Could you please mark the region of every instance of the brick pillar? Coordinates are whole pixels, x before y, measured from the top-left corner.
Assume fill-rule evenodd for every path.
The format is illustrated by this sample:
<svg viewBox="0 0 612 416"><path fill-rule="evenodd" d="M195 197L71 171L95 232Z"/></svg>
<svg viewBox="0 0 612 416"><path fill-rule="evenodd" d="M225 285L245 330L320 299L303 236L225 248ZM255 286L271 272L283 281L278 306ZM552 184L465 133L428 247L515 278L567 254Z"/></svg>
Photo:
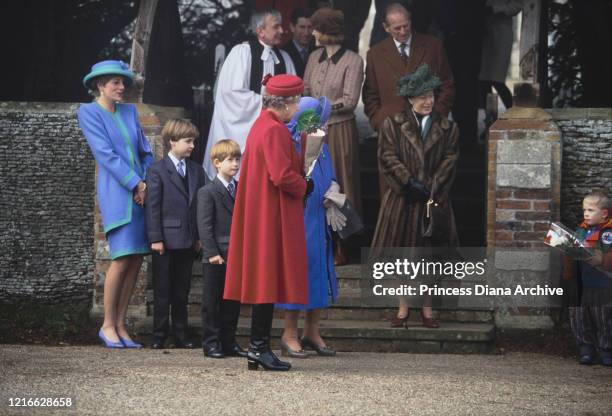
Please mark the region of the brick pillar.
<svg viewBox="0 0 612 416"><path fill-rule="evenodd" d="M551 221L558 221L560 217L561 155L561 136L560 131L547 112L538 108L526 108L514 107L501 116L489 129L488 160L487 217L487 246L494 259L494 272L496 277L505 281L522 280L547 282L559 272L552 262L550 254L543 241ZM500 310L495 322L502 327L542 327L552 324L545 309L527 307L508 311Z"/></svg>
<svg viewBox="0 0 612 416"><path fill-rule="evenodd" d="M103 318L103 298L105 274L110 264L108 245L103 230L98 206L96 201L94 231L94 255L95 269L93 299L91 315L96 318ZM161 159L163 152L163 147L160 134L165 120L170 117L186 118L185 110L178 108L167 108L142 104L136 104L142 128L151 145L156 160ZM146 256L138 278L128 311L128 317L132 319L140 319L147 316L147 291L151 288L152 274L150 265L152 257Z"/></svg>

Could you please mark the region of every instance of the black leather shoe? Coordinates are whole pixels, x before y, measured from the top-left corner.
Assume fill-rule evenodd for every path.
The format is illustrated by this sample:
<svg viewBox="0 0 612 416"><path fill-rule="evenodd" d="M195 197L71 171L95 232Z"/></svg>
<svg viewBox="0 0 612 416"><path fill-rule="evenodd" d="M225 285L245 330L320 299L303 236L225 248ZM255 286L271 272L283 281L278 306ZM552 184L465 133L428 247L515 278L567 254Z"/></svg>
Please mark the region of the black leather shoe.
<svg viewBox="0 0 612 416"><path fill-rule="evenodd" d="M235 342L234 344L229 347L224 347L223 350L225 356L230 357L247 357L247 352L243 349Z"/></svg>
<svg viewBox="0 0 612 416"><path fill-rule="evenodd" d="M206 357L215 358L223 358L226 356L221 348L219 348L218 344L208 344L203 347L204 354Z"/></svg>
<svg viewBox="0 0 612 416"><path fill-rule="evenodd" d="M155 338L152 343L150 347L152 348L150 349L164 349L165 347L165 340L163 339Z"/></svg>
<svg viewBox="0 0 612 416"><path fill-rule="evenodd" d="M195 344L192 342L184 340L175 340L174 344L174 348L181 349L193 349L195 348Z"/></svg>
<svg viewBox="0 0 612 416"><path fill-rule="evenodd" d="M272 351L269 346L269 343L265 341L260 341L254 342L252 341L247 354L248 368L250 370L257 370L260 365L266 370L271 371L287 371L291 369L291 364L286 362L280 361Z"/></svg>

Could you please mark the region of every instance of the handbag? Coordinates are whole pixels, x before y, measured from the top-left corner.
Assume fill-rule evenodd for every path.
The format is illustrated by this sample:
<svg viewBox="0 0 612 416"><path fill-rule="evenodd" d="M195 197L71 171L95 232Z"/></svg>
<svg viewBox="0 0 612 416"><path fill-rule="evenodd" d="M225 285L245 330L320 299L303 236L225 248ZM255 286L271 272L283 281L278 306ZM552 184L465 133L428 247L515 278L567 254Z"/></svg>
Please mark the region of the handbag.
<svg viewBox="0 0 612 416"><path fill-rule="evenodd" d="M346 219L346 225L342 229L337 231L340 238L344 240L353 235L363 230L364 226L362 220L357 212L351 202L347 199L342 207L339 208L341 212L345 215Z"/></svg>

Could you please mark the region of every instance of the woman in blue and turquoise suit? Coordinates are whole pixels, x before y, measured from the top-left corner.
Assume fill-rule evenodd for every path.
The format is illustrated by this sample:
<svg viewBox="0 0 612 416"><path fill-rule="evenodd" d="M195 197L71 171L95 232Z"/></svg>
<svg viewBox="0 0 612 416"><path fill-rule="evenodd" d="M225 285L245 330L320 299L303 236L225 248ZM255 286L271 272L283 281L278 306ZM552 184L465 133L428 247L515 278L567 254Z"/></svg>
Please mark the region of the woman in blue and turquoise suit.
<svg viewBox="0 0 612 416"><path fill-rule="evenodd" d="M326 219L325 195L335 181L335 174L327 145L323 144L320 154L310 176L314 184L314 190L306 200L304 215L308 260L308 287L309 301L308 305L286 304L277 305L278 308L285 309L285 323L281 343L282 354L297 358L308 357L303 348L314 349L319 355L328 356L335 355L335 351L328 348L320 335L319 322L322 308L328 308L331 297L332 303L337 297L337 284L334 264L331 231ZM301 97L297 112L287 125L299 151L301 137L304 133L324 126L329 118L331 111L331 104L325 96L318 99L310 97ZM301 310L306 310L306 317L302 340L298 339L297 321Z"/></svg>
<svg viewBox="0 0 612 416"><path fill-rule="evenodd" d="M92 103L82 105L77 113L80 126L96 161L98 169L97 188L97 198L112 261L106 274L104 285L104 322L97 335L108 348L139 348L143 346L132 340L126 329L125 320L128 306L143 259L143 255L148 254L150 245L146 236L144 206L146 187L144 180L147 169L153 161L152 149L142 131L135 105L121 103L126 89L134 82L134 75L124 62L107 60L95 64L82 82L95 98Z"/></svg>

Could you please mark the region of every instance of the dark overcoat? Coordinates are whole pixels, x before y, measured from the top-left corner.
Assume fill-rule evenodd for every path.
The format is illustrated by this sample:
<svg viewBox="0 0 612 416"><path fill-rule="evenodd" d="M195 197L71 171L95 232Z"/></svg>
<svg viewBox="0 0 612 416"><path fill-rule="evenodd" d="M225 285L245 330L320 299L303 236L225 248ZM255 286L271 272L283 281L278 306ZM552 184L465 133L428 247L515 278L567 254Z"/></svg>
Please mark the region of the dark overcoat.
<svg viewBox="0 0 612 416"><path fill-rule="evenodd" d="M450 197L450 190L454 180L458 157L458 129L456 124L446 118L442 118L434 111L432 115L432 124L425 140L421 138L419 126L411 109L385 119L379 132L378 151L379 170L389 186L383 197L372 244L374 248L389 247L415 247L453 245L457 243L456 227ZM423 237L423 226L426 209L426 202L413 202L408 197L406 186L412 176L430 188L434 187L434 198L439 206L432 208L433 233L431 237Z"/></svg>
<svg viewBox="0 0 612 416"><path fill-rule="evenodd" d="M427 64L429 68L442 82L436 98L435 109L446 117L452 106L454 99L454 85L453 76L441 41L432 36L417 33L413 33L411 42L409 58L405 63L399 54L392 37L390 37L371 48L367 53L365 77L362 95L364 110L374 130L379 130L385 118L403 110L405 106L405 100L397 94L397 83L400 78L415 71L421 64Z"/></svg>

